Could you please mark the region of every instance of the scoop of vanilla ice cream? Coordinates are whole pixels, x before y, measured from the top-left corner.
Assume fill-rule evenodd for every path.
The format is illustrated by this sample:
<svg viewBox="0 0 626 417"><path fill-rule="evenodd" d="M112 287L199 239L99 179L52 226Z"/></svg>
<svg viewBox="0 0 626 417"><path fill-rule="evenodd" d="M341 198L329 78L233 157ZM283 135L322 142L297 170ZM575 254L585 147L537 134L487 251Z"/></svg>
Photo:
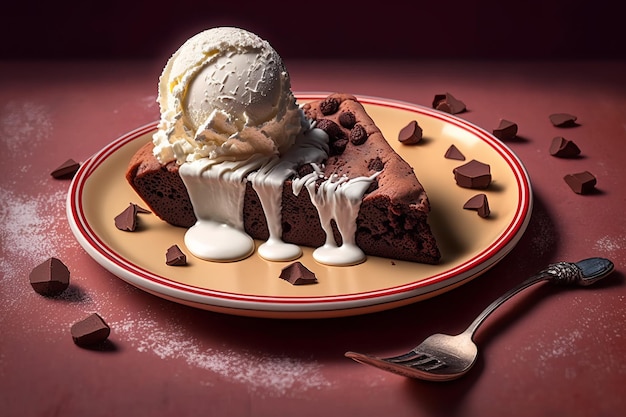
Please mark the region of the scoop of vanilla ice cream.
<svg viewBox="0 0 626 417"><path fill-rule="evenodd" d="M291 89L290 78L280 57L270 44L253 33L237 28L221 27L204 31L187 40L169 59L160 77L158 101L161 113L161 119L157 131L153 137L155 155L162 164L175 160L180 164L203 158L219 160L242 160L258 154L271 156L285 152L294 142L296 136L306 125L303 113L298 107Z"/></svg>

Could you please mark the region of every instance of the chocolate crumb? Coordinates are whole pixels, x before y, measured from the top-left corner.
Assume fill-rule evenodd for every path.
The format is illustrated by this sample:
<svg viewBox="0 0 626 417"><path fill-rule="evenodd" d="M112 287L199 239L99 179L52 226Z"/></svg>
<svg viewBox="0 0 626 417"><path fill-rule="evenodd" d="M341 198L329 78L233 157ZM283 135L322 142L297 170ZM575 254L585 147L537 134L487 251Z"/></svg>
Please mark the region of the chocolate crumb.
<svg viewBox="0 0 626 417"><path fill-rule="evenodd" d="M445 94L438 94L434 96L433 104L432 107L438 110L453 114L461 113L465 111L466 107L465 103L457 99L451 94L446 92Z"/></svg>
<svg viewBox="0 0 626 417"><path fill-rule="evenodd" d="M481 218L487 218L490 214L490 210L487 196L484 194L477 194L469 199L464 205L462 209L472 210L476 210L478 214Z"/></svg>
<svg viewBox="0 0 626 417"><path fill-rule="evenodd" d="M581 152L579 148L573 141L558 136L553 138L549 149L550 155L563 158L573 158L578 156Z"/></svg>
<svg viewBox="0 0 626 417"><path fill-rule="evenodd" d="M576 126L577 117L573 115L566 113L556 113L549 115L549 119L554 126L561 127L571 127Z"/></svg>
<svg viewBox="0 0 626 417"><path fill-rule="evenodd" d="M183 266L187 265L186 255L183 253L177 245L173 245L167 249L166 256L166 264L169 266Z"/></svg>
<svg viewBox="0 0 626 417"><path fill-rule="evenodd" d="M313 284L318 282L316 277L314 273L308 269L300 262L296 261L282 269L281 273L279 277L289 282L293 285Z"/></svg>
<svg viewBox="0 0 626 417"><path fill-rule="evenodd" d="M369 161L368 165L368 169L371 171L376 171L378 172L383 170L384 168L384 162L377 155L377 157Z"/></svg>
<svg viewBox="0 0 626 417"><path fill-rule="evenodd" d="M476 160L472 160L469 162L453 169L453 171L457 185L465 188L482 189L487 188L491 182L490 166Z"/></svg>
<svg viewBox="0 0 626 417"><path fill-rule="evenodd" d="M515 138L517 134L518 130L517 124L511 121L504 119L500 119L499 126L492 132L495 137L501 140L511 140Z"/></svg>
<svg viewBox="0 0 626 417"><path fill-rule="evenodd" d="M445 158L450 159L456 160L465 161L465 157L457 147L453 144L447 149L447 150L444 156Z"/></svg>
<svg viewBox="0 0 626 417"><path fill-rule="evenodd" d="M64 179L73 178L73 177L80 167L80 164L72 159L69 159L51 172L51 176L56 179Z"/></svg>
<svg viewBox="0 0 626 417"><path fill-rule="evenodd" d="M402 143L408 145L416 144L420 142L422 138L423 133L421 128L416 120L412 120L404 127L400 130L398 136L398 140Z"/></svg>
<svg viewBox="0 0 626 417"><path fill-rule="evenodd" d="M339 108L339 102L336 98L330 97L328 97L320 103L320 111L321 111L323 115L329 115L333 114L337 112Z"/></svg>
<svg viewBox="0 0 626 417"><path fill-rule="evenodd" d="M84 319L73 324L70 330L74 343L80 346L85 347L91 346L105 341L110 336L110 328L104 320L96 313L92 313Z"/></svg>
<svg viewBox="0 0 626 417"><path fill-rule="evenodd" d="M342 126L348 129L352 129L355 126L356 122L356 118L354 114L352 112L348 111L344 111L339 115L338 120L341 126Z"/></svg>
<svg viewBox="0 0 626 417"><path fill-rule="evenodd" d="M587 171L566 175L564 178L565 181L574 192L578 194L590 194L595 188L597 181L594 175Z"/></svg>
<svg viewBox="0 0 626 417"><path fill-rule="evenodd" d="M60 294L66 290L69 286L70 277L70 273L66 265L57 258L52 257L35 267L31 272L29 276L29 280L32 287L37 293L46 296L55 296Z"/></svg>
<svg viewBox="0 0 626 417"><path fill-rule="evenodd" d="M351 143L357 146L362 145L368 139L368 135L365 129L362 125L356 123L350 132L349 137Z"/></svg>
<svg viewBox="0 0 626 417"><path fill-rule="evenodd" d="M137 210L137 206L131 202L128 207L114 218L116 228L123 231L128 231L132 232L136 229L137 223L137 216L136 218Z"/></svg>

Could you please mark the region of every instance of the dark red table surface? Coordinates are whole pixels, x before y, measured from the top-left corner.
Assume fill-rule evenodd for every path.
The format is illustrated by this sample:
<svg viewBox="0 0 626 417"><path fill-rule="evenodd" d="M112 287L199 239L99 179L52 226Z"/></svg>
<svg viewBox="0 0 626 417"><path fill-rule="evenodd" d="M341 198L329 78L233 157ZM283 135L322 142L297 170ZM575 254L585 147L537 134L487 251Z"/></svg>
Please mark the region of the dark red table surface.
<svg viewBox="0 0 626 417"><path fill-rule="evenodd" d="M328 416L504 416L619 416L626 406L626 320L624 276L626 257L626 224L624 220L626 164L626 62L328 61L287 61L295 91L337 91L388 98L429 106L435 94L449 92L467 103L468 111L458 116L491 131L503 117L519 124L519 137L507 143L526 165L534 188L535 205L527 231L512 252L493 269L469 283L437 297L394 310L362 316L319 320L272 320L223 315L179 305L135 289L100 267L76 242L66 220L65 201L69 180L54 180L48 173L69 157L82 162L118 136L158 118L155 87L163 62L0 62L0 408L2 416L112 416L139 415ZM616 273L594 287L569 289L540 284L521 293L494 314L476 335L481 358L466 377L449 383L431 383L406 379L355 363L342 355L349 349L389 356L407 350L433 332L460 332L492 299L551 262L579 260L591 256L609 257L616 264ZM47 298L34 293L27 280L30 269L52 255L62 259L71 270L73 284L61 297ZM91 312L99 312L112 327L108 351L82 349L73 344L68 327ZM575 195L561 178L566 174L587 170L597 175L597 192L592 195ZM570 161L550 156L549 143L555 135L576 141L583 156ZM549 123L549 113L567 112L578 116L579 126L562 130Z"/></svg>

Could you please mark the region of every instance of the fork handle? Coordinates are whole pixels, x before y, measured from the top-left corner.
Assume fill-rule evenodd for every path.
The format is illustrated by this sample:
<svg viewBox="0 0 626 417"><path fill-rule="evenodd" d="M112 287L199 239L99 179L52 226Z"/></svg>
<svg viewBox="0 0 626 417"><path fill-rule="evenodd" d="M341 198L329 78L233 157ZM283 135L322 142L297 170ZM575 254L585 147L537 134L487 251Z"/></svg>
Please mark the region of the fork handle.
<svg viewBox="0 0 626 417"><path fill-rule="evenodd" d="M560 284L586 286L593 284L611 273L614 268L614 264L608 259L595 257L582 260L576 263L562 262L551 264L545 269L524 281L517 286L507 292L490 304L470 325L464 332L471 336L488 316L497 308L513 296L525 289L537 283L545 280Z"/></svg>

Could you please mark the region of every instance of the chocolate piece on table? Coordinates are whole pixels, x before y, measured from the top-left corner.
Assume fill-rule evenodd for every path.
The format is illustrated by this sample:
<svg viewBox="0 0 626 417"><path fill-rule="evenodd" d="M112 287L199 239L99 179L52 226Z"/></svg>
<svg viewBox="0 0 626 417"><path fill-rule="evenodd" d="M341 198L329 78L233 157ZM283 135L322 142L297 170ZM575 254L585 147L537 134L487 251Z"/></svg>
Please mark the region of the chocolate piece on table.
<svg viewBox="0 0 626 417"><path fill-rule="evenodd" d="M517 134L518 130L517 124L511 121L504 119L500 119L499 126L492 132L495 137L501 140L511 140L515 138Z"/></svg>
<svg viewBox="0 0 626 417"><path fill-rule="evenodd" d="M490 210L487 196L484 194L477 194L469 199L464 205L462 209L472 210L476 210L480 217L485 218L490 215Z"/></svg>
<svg viewBox="0 0 626 417"><path fill-rule="evenodd" d="M465 157L457 147L453 144L447 149L447 150L444 156L446 159L450 159L463 161L466 159Z"/></svg>
<svg viewBox="0 0 626 417"><path fill-rule="evenodd" d="M574 192L578 194L587 194L591 193L594 189L597 181L594 175L587 171L566 175L564 178L565 181Z"/></svg>
<svg viewBox="0 0 626 417"><path fill-rule="evenodd" d="M36 292L42 295L49 296L59 295L69 287L70 273L67 267L59 259L52 257L35 267L31 272L29 276L29 280L31 285Z"/></svg>
<svg viewBox="0 0 626 417"><path fill-rule="evenodd" d="M571 127L576 125L577 117L573 115L566 113L555 113L548 116L550 120L553 125L559 127Z"/></svg>
<svg viewBox="0 0 626 417"><path fill-rule="evenodd" d="M51 176L57 179L72 178L77 171L81 165L72 159L69 159L51 172Z"/></svg>
<svg viewBox="0 0 626 417"><path fill-rule="evenodd" d="M110 336L110 328L104 320L96 313L93 313L83 319L73 324L70 329L71 334L75 344L82 346L90 346L104 342Z"/></svg>
<svg viewBox="0 0 626 417"><path fill-rule="evenodd" d="M453 171L457 185L465 188L482 189L487 188L491 182L490 165L475 160L471 160L470 162L455 168Z"/></svg>
<svg viewBox="0 0 626 417"><path fill-rule="evenodd" d="M444 94L437 94L434 98L432 107L438 110L453 114L464 112L466 109L465 103L457 99L450 93L446 93Z"/></svg>
<svg viewBox="0 0 626 417"><path fill-rule="evenodd" d="M559 136L554 137L551 143L549 151L551 155L558 157L565 158L573 158L579 155L581 152L577 145L572 141Z"/></svg>
<svg viewBox="0 0 626 417"><path fill-rule="evenodd" d="M187 265L186 256L180 249L177 245L173 245L167 249L166 256L166 264L170 266L182 266Z"/></svg>
<svg viewBox="0 0 626 417"><path fill-rule="evenodd" d="M421 141L423 132L417 121L413 120L400 130L398 135L398 139L401 143L409 145L418 143Z"/></svg>
<svg viewBox="0 0 626 417"><path fill-rule="evenodd" d="M114 218L115 225L119 230L132 232L136 229L137 223L137 216L136 218L137 210L137 206L131 203L130 203L128 207Z"/></svg>
<svg viewBox="0 0 626 417"><path fill-rule="evenodd" d="M289 282L293 285L297 285L310 284L317 283L317 279L314 273L308 269L300 262L296 261L282 269L281 273L279 277Z"/></svg>

